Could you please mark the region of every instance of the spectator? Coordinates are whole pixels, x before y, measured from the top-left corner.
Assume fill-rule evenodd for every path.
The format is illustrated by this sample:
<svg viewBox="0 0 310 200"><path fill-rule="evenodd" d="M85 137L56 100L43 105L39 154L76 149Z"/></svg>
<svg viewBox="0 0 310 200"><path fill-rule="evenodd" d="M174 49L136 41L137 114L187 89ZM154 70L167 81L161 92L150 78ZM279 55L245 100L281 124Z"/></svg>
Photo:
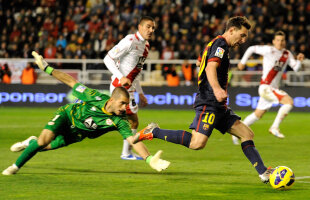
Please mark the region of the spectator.
<svg viewBox="0 0 310 200"><path fill-rule="evenodd" d="M87 0L71 0L66 3L59 1L44 1L37 3L29 1L25 1L17 7L12 6L0 11L1 21L1 45L4 41L9 51L1 50L0 55L2 57L6 55L10 57L24 57L23 52L16 53L12 51L17 41L18 49L22 49L25 43L29 44L31 49L34 48L33 44L39 42L41 50L47 47L47 39L51 37L56 39L59 38L58 34L62 35L66 39L67 43L71 43L71 35L74 34L84 39L82 45L91 41L92 45L103 29L106 30L107 48L111 48L123 36L129 32L135 32L135 24L139 17L146 15L156 16L155 20L158 32L149 42L154 43L161 56L165 52L167 45L174 41L175 59L177 54L182 55L181 44L186 43L186 48L189 52L193 51L198 43L207 43L207 37L212 38L217 34L221 34L223 28L223 21L236 14L246 15L249 19L255 28L252 32L254 42L249 43L246 45L261 44L270 41L273 32L280 28L284 30L289 36L288 47L298 48L304 44L306 53L310 51L310 38L307 31L307 22L310 18L309 12L310 8L310 3L289 1L228 1L167 1L164 5L163 1L129 1L123 5L121 1ZM231 49L231 55L243 54L246 48ZM57 6L57 10L52 7L47 7L51 5ZM26 37L24 41L19 38ZM14 3L11 5L18 5Z"/></svg>
<svg viewBox="0 0 310 200"><path fill-rule="evenodd" d="M96 58L96 52L94 51L91 43L87 43L86 46L85 51L84 49L84 54L86 59L92 59Z"/></svg>
<svg viewBox="0 0 310 200"><path fill-rule="evenodd" d="M23 48L22 49L22 57L25 58L32 58L31 54L31 50L28 43L25 43Z"/></svg>
<svg viewBox="0 0 310 200"><path fill-rule="evenodd" d="M182 71L185 81L185 85L188 86L192 85L193 73L192 64L188 63L188 60L184 60L184 63L182 65Z"/></svg>
<svg viewBox="0 0 310 200"><path fill-rule="evenodd" d="M99 15L94 15L90 18L92 19L87 23L87 29L90 34L92 31L96 31L94 32L99 33L102 21L101 23L101 21L98 16Z"/></svg>
<svg viewBox="0 0 310 200"><path fill-rule="evenodd" d="M180 82L180 79L176 71L175 65L171 65L173 66L167 68L166 75L167 85L170 87L175 87L179 86Z"/></svg>
<svg viewBox="0 0 310 200"><path fill-rule="evenodd" d="M44 50L44 57L48 59L56 58L56 52L57 50L55 46L50 42L49 41L48 45Z"/></svg>
<svg viewBox="0 0 310 200"><path fill-rule="evenodd" d="M106 52L105 52L107 44L107 40L108 39L104 38L104 32L103 32L101 33L100 33L98 37L95 41L94 46L94 50L96 53L98 57L102 58L104 57Z"/></svg>
<svg viewBox="0 0 310 200"><path fill-rule="evenodd" d="M57 41L56 40L56 45L57 47L60 46L64 49L65 49L67 45L67 41L64 37L63 35L60 35Z"/></svg>
<svg viewBox="0 0 310 200"><path fill-rule="evenodd" d="M63 24L63 27L66 27L68 30L68 32L72 32L74 30L74 26L75 24L73 20L72 20L70 15L66 15L65 20Z"/></svg>
<svg viewBox="0 0 310 200"><path fill-rule="evenodd" d="M175 58L174 55L174 53L173 46L168 45L163 51L161 55L161 59L166 60L170 60Z"/></svg>
<svg viewBox="0 0 310 200"><path fill-rule="evenodd" d="M0 54L0 58L4 58L6 53L8 53L7 49L7 45L6 42L1 42Z"/></svg>
<svg viewBox="0 0 310 200"><path fill-rule="evenodd" d="M11 76L12 74L7 64L6 63L1 67L0 71L0 75L1 83L10 84L11 82Z"/></svg>
<svg viewBox="0 0 310 200"><path fill-rule="evenodd" d="M72 33L71 38L69 44L68 43L67 47L74 55L77 49L77 43L78 45L77 39L77 35L73 34Z"/></svg>
<svg viewBox="0 0 310 200"><path fill-rule="evenodd" d="M9 38L11 42L12 40L13 42L14 38L18 38L21 34L21 33L17 25L15 24L13 27L13 29L11 33L10 32L10 37Z"/></svg>
<svg viewBox="0 0 310 200"><path fill-rule="evenodd" d="M26 85L35 84L37 77L37 75L34 69L30 63L27 63L27 65L22 72L21 79L21 83Z"/></svg>

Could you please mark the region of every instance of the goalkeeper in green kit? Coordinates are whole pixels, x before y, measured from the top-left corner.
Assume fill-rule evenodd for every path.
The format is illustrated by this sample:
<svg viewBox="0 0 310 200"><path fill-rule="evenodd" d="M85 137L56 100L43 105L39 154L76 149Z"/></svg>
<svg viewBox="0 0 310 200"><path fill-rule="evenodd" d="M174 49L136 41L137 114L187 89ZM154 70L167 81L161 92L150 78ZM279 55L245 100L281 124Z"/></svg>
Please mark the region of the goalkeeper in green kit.
<svg viewBox="0 0 310 200"><path fill-rule="evenodd" d="M160 159L162 151L158 151L154 156L151 156L145 145L141 142L133 144L134 138L129 124L126 118L125 113L126 107L129 103L129 95L126 89L122 87L116 88L110 96L101 93L94 89L87 88L69 75L53 68L36 52L32 52L33 55L39 68L64 83L73 88L73 95L84 102L82 103L73 103L65 105L59 108L53 118L46 124L39 137L32 136L24 141L16 143L10 147L12 152L23 151L14 164L10 166L1 173L4 175L9 175L16 174L22 166L38 152L60 148L81 141L85 138L96 138L108 132L116 130L130 143L138 154L155 170L160 171L167 169L171 162Z"/></svg>

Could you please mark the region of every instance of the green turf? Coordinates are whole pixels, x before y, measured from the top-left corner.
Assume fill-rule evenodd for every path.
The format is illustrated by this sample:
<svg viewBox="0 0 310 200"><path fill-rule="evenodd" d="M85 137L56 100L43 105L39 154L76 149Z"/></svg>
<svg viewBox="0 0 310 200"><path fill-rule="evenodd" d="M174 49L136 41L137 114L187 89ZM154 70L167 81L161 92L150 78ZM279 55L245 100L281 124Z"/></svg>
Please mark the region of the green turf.
<svg viewBox="0 0 310 200"><path fill-rule="evenodd" d="M87 139L81 143L53 151L39 153L23 167L17 175L11 176L0 176L0 200L23 199L81 199L85 200L94 199L211 199L221 200L238 199L310 199L310 177L310 171L308 171L310 164L310 133L309 113L291 113L280 127L286 137L282 140L275 137L266 132L276 114L269 112L263 118L251 127L256 132L255 144L267 166L274 166L283 165L291 167L298 179L292 189L288 191L276 191L269 186L261 183L256 172L243 154L239 146L233 146L229 135L222 135L215 130L204 150L196 151L156 139L144 142L153 154L160 149L164 150L163 158L172 162L169 169L162 173L158 173L153 170L143 161L124 161L119 158L123 140L117 132L109 133L95 140ZM17 141L22 140L32 135L38 135L45 124L52 116L56 109L34 108L10 108L0 107L0 167L1 171L13 163L20 153L13 153L9 151L10 146ZM141 110L139 114L140 120L140 128L152 121L159 123L162 128L177 129L187 129L194 116L194 111L169 111ZM243 117L250 113L242 112L236 112Z"/></svg>

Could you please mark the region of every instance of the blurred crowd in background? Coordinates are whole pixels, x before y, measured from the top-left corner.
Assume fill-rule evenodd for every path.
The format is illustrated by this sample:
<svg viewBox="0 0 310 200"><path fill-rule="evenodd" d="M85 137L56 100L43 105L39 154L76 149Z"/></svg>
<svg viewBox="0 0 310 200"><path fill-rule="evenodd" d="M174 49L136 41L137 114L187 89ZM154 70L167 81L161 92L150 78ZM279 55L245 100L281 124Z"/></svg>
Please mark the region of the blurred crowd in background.
<svg viewBox="0 0 310 200"><path fill-rule="evenodd" d="M234 59L240 59L247 47L256 44L271 44L274 31L283 30L287 35L287 48L295 55L300 51L309 59L310 37L310 25L306 23L310 21L310 2L302 0L198 0L118 0L111 1L107 0L69 0L65 1L47 0L0 0L0 26L1 30L0 47L0 58L32 58L31 51L35 50L47 58L65 58L84 59L103 58L107 52L119 41L128 34L136 32L139 19L143 14L153 17L156 22L156 30L150 41L151 49L149 53L149 59L196 59L208 41L214 37L224 32L226 22L229 17L239 15L247 16L253 25L253 29L250 33L248 41L240 47L231 50L230 57ZM59 65L58 68L66 68L66 65Z"/></svg>

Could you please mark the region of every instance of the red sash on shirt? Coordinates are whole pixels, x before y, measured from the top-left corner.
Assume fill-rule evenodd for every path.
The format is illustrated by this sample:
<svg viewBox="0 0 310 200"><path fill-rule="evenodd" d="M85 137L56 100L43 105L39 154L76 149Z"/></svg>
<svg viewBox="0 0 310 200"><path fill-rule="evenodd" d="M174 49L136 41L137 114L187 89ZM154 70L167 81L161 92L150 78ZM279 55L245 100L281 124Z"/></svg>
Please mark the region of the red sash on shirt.
<svg viewBox="0 0 310 200"><path fill-rule="evenodd" d="M265 84L269 85L273 80L275 76L276 76L279 71L281 71L282 67L284 66L287 61L289 54L287 50L285 50L282 55L278 61L276 61L275 65L269 72L266 78L265 79L261 79L260 85L261 84Z"/></svg>

